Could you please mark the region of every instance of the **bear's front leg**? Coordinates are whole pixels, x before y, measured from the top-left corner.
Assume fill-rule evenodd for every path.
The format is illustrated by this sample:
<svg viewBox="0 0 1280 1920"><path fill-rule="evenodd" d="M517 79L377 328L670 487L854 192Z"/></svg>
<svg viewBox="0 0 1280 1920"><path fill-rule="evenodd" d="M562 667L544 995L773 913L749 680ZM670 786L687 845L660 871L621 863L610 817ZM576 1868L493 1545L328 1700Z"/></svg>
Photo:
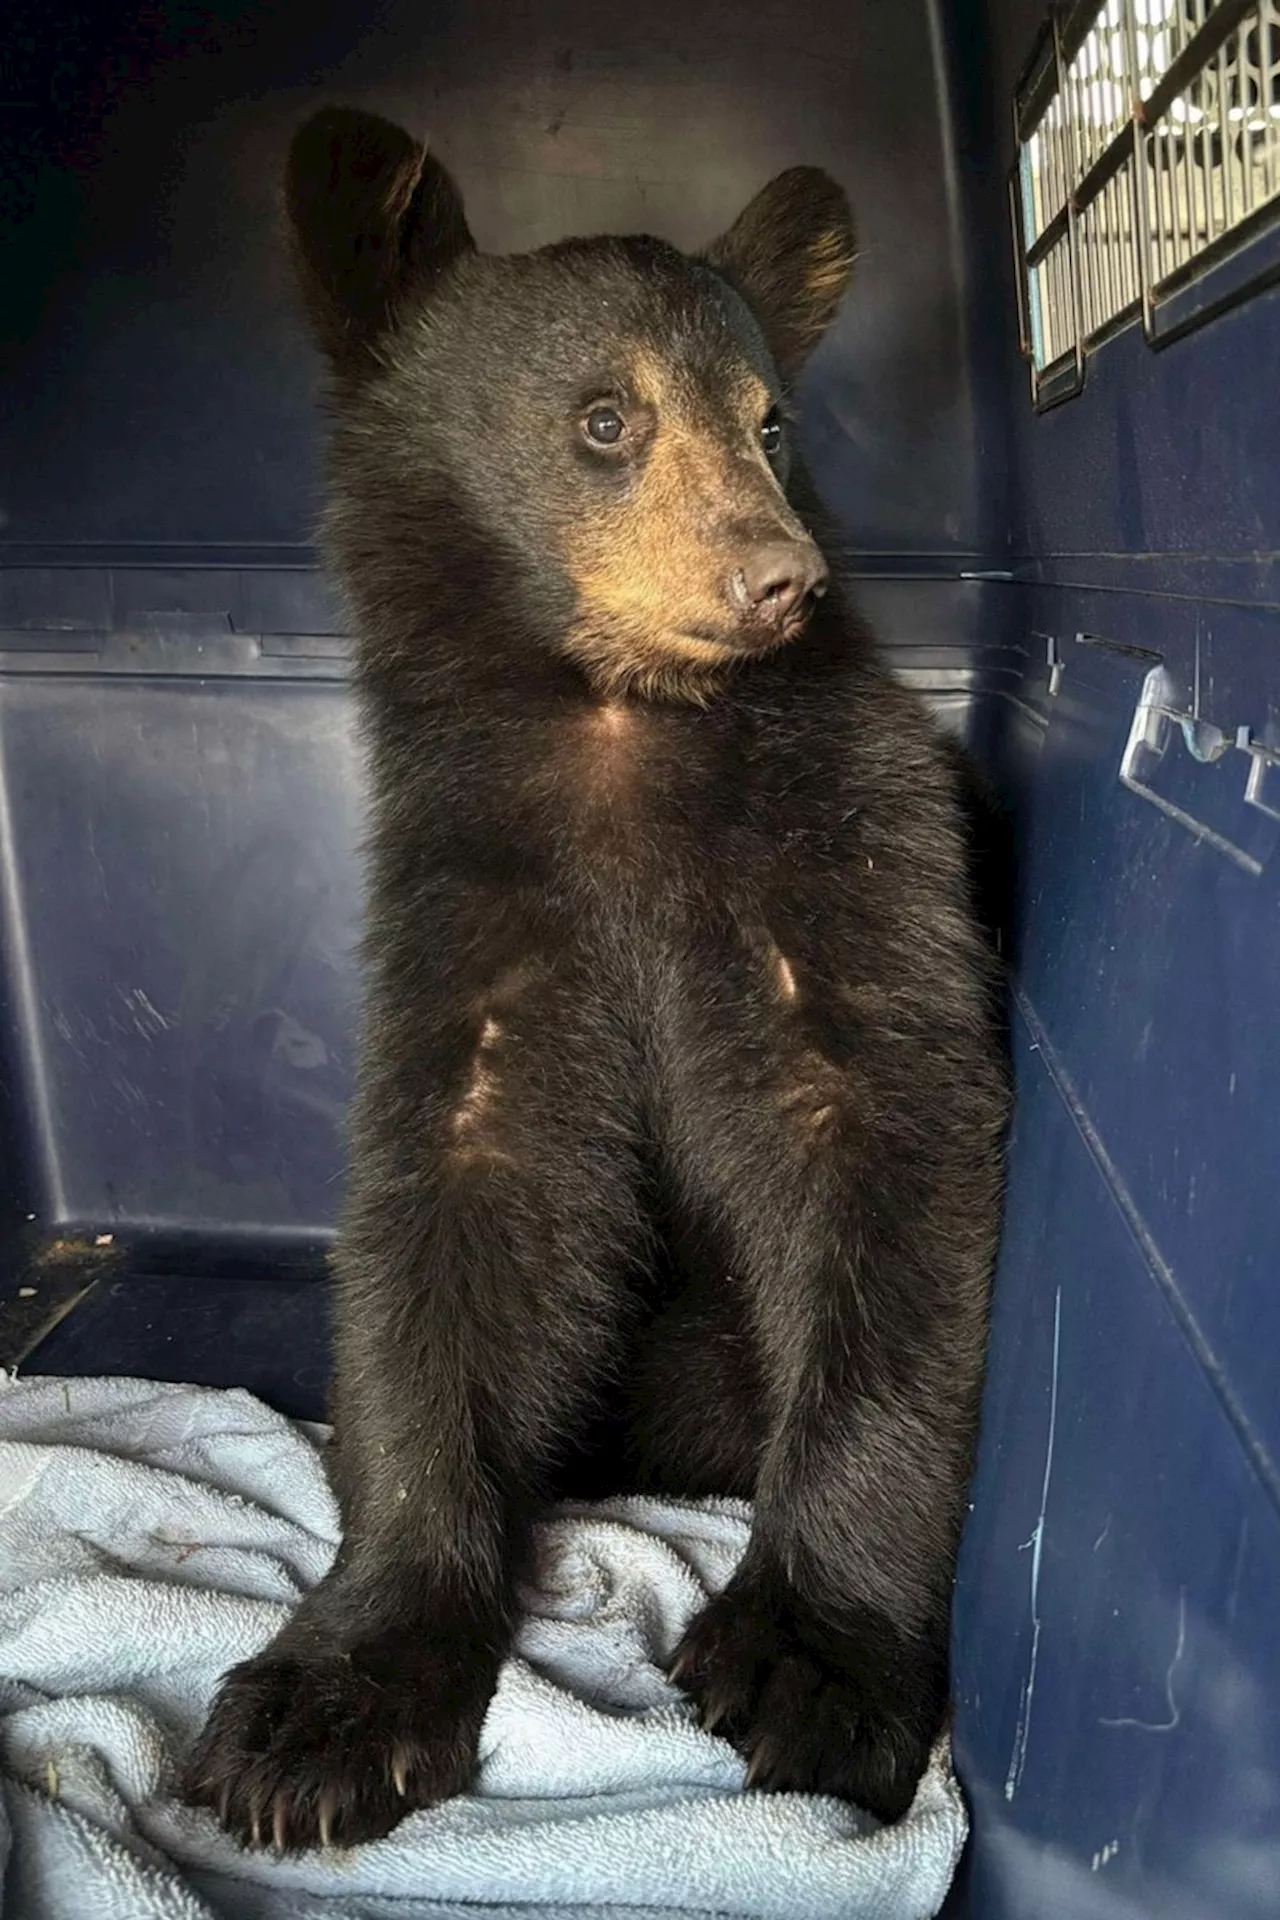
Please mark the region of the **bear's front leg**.
<svg viewBox="0 0 1280 1920"><path fill-rule="evenodd" d="M767 1040L730 1030L672 1029L666 1058L688 1185L726 1226L729 1259L745 1303L761 1379L762 1442L751 1544L734 1579L694 1622L676 1653L671 1675L695 1697L705 1721L740 1747L753 1785L840 1794L891 1821L907 1811L947 1710L949 1616L953 1574L976 1424L998 1206L1003 1092L996 1054L977 1036L854 1030L778 1018Z"/></svg>
<svg viewBox="0 0 1280 1920"><path fill-rule="evenodd" d="M561 981L545 968L530 986L507 965L498 988L402 996L403 1017L372 1022L350 1215L339 1254L336 1420L344 1539L333 1569L270 1647L226 1676L186 1775L186 1791L245 1843L286 1850L370 1840L388 1832L404 1813L464 1790L475 1772L481 1727L511 1630L513 1592L547 1470L585 1409L623 1319L620 1296L640 1237L632 1096L636 1077L614 1019L598 1005L585 976Z"/></svg>
<svg viewBox="0 0 1280 1920"><path fill-rule="evenodd" d="M893 1231L893 1203L869 1195L842 1207L811 1192L791 1215L791 1232L763 1231L753 1289L768 1383L764 1419L773 1408L749 1550L728 1588L695 1620L676 1655L672 1674L699 1702L705 1724L719 1728L747 1756L751 1785L840 1794L891 1821L906 1812L943 1721L947 1703L949 1606L978 1394L986 1257L964 1258L965 1231L949 1251L931 1242L926 1219Z"/></svg>

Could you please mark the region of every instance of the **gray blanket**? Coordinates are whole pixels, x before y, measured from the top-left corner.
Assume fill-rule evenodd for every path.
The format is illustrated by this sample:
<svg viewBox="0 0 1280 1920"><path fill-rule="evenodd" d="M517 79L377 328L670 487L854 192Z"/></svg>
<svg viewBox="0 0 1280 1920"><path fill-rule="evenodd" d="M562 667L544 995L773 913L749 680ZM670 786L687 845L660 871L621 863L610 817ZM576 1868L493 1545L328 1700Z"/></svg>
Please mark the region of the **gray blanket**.
<svg viewBox="0 0 1280 1920"><path fill-rule="evenodd" d="M0 1374L0 1910L5 1920L403 1920L424 1916L690 1915L758 1916L760 1920L926 1920L940 1908L966 1831L962 1801L940 1752L906 1821L889 1830L837 1800L743 1793L743 1763L726 1743L701 1731L661 1670L692 1613L729 1575L746 1541L749 1513L740 1503L626 1500L559 1511L541 1527L538 1580L485 1725L477 1792L407 1819L388 1839L348 1851L279 1860L241 1852L208 1816L174 1800L173 1778L223 1669L261 1648L332 1558L339 1521L322 1465L323 1432L287 1421L248 1395L119 1379L16 1379Z"/></svg>

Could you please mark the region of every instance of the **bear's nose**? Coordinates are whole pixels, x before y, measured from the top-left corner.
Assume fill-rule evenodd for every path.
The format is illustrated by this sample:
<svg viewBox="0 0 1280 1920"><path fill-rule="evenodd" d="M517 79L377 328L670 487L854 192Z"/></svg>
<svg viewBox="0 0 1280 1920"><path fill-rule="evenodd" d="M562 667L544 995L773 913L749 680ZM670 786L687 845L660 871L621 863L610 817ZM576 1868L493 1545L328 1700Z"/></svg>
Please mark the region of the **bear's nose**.
<svg viewBox="0 0 1280 1920"><path fill-rule="evenodd" d="M776 626L784 625L812 599L818 599L826 590L829 578L828 567L812 541L782 540L753 546L742 558L730 581L732 598L741 609Z"/></svg>

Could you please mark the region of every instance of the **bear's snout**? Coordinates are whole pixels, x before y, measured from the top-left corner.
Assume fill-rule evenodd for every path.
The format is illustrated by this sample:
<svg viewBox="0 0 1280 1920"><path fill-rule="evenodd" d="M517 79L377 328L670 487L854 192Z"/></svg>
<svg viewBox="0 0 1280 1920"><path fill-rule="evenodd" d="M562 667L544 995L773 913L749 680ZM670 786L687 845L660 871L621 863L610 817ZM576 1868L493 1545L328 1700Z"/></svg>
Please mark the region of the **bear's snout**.
<svg viewBox="0 0 1280 1920"><path fill-rule="evenodd" d="M815 543L806 536L765 539L754 542L741 552L729 574L728 596L736 610L759 625L771 639L797 631L829 586L829 570Z"/></svg>

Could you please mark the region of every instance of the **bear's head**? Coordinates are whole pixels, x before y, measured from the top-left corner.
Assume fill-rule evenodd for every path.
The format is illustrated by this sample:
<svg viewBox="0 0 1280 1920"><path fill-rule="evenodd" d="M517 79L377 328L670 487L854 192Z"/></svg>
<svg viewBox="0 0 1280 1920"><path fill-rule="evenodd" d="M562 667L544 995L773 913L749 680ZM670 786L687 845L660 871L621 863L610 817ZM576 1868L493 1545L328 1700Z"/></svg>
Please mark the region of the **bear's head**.
<svg viewBox="0 0 1280 1920"><path fill-rule="evenodd" d="M854 242L846 196L825 173L801 167L777 176L700 257L648 237L575 239L511 257L478 252L456 187L442 166L403 130L367 113L326 108L301 127L291 149L285 190L289 223L311 322L331 367L335 434L330 542L367 639L407 659L439 637L485 649L535 645L576 663L600 693L702 699L735 664L793 640L827 586L827 566L787 494L793 462L787 392L835 312L851 272Z"/></svg>

